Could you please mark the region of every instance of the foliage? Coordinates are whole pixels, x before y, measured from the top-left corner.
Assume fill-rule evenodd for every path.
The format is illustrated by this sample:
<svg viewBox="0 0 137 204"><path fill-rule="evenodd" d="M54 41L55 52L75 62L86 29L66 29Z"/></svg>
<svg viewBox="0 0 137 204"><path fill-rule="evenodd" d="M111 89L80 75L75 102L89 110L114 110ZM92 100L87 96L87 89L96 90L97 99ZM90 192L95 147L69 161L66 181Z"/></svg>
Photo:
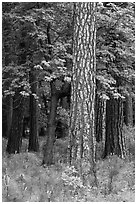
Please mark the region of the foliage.
<svg viewBox="0 0 137 204"><path fill-rule="evenodd" d="M5 151L7 141L3 138L3 175L2 179L3 187L2 191L3 195L3 201L8 202L49 202L49 201L54 202L88 202L107 202L107 201L111 202L134 201L135 191L135 166L134 161L123 160L115 156L111 156L103 161L101 160L97 162L97 177L99 182L98 187L90 187L87 185L88 181L88 176L84 185L77 168L75 167L69 167L65 162L61 163L55 160L55 164L50 167L45 167L41 166L42 158L41 152L37 153L27 153L25 149L27 146L28 141L25 138L23 141L23 146L22 153L13 155L7 155ZM62 148L55 148L55 154L60 154L60 157L65 156L64 152L59 151ZM110 177L114 177L111 184L111 190L109 193L109 185ZM41 149L44 141L42 137L39 142L40 142L40 147Z"/></svg>
<svg viewBox="0 0 137 204"><path fill-rule="evenodd" d="M66 71L67 68L63 68L61 64L61 60L66 63L67 58L71 58L71 34L70 30L71 22L71 17L72 13L71 4L67 3L66 4L60 3L55 4L51 3L23 3L22 2L15 4L10 4L13 6L9 10L9 3L3 3L3 91L10 94L10 91L17 87L22 86L26 92L29 88L28 73L30 69L29 67L29 63L32 62L37 65L37 67L40 71L39 76L39 80L43 80L43 75L47 74L40 65L45 63L43 61L49 59L49 53L52 48L52 59L50 63L52 71L56 71L51 78L53 78L62 74ZM7 89L5 81L9 81L8 85L9 89ZM48 32L48 26L50 22L49 30ZM11 71L13 77L10 76ZM63 15L58 15L61 13ZM43 74L41 73L43 69ZM64 16L67 15L67 18Z"/></svg>
<svg viewBox="0 0 137 204"><path fill-rule="evenodd" d="M73 194L77 194L77 193L79 190L80 189L82 190L84 188L83 183L80 177L78 172L75 168L74 166L70 166L72 167L67 167L62 174L62 179L64 183L64 185L69 187L71 190Z"/></svg>
<svg viewBox="0 0 137 204"><path fill-rule="evenodd" d="M68 127L69 125L69 111L68 111L65 109L61 107L58 107L57 110L57 120L61 121L61 123L62 123L64 127Z"/></svg>
<svg viewBox="0 0 137 204"><path fill-rule="evenodd" d="M20 93L22 97L28 97L31 93L29 77L30 67L33 62L34 66L37 77L38 82L38 95L34 97L38 99L39 105L39 127L46 126L47 124L47 118L45 110L45 105L42 101L42 95L44 94L45 97L50 98L50 81L63 77L67 81L67 76L70 75L70 66L72 59L72 31L71 27L72 15L72 3L40 3L36 2L33 3L29 2L9 3L5 2L7 3L3 3L3 14L2 12L3 28L2 32L3 39L3 43L2 50L3 54L2 58L3 62L3 66L2 70L3 76L3 97L5 97L10 94L10 95L14 96L18 88L20 88ZM47 108L49 112L49 108L47 107Z"/></svg>
<svg viewBox="0 0 137 204"><path fill-rule="evenodd" d="M20 74L22 77L20 83L29 90L28 78L27 74L29 70L29 66L27 66L28 60L33 60L36 64L40 64L44 60L49 59L49 53L52 49L51 63L53 74L45 77L45 80L50 81L60 75L67 74L67 69L71 70L72 62L72 27L73 3L30 3L32 2L25 3L19 2L21 3L3 3L3 68L3 73L8 73L13 72L13 78L10 76L3 81L5 86L5 80L10 82L11 86L10 89L19 85ZM134 3L120 4L113 2L115 3L98 3L97 22L97 74L98 72L97 79L103 84L103 89L107 90L109 88L109 84L112 83L114 88L119 87L119 80L123 82L120 84L124 87L126 82L134 84L134 46L135 36L134 13ZM48 41L48 27L49 23L50 35L50 45ZM24 64L24 70L17 66ZM122 94L126 87L121 90ZM64 65L60 66L62 60ZM3 91L7 88L4 86ZM10 90L5 92L11 93Z"/></svg>
<svg viewBox="0 0 137 204"><path fill-rule="evenodd" d="M106 90L110 89L110 83L112 84L114 89L115 89L123 95L126 90L126 83L130 83L130 84L134 85L134 57L135 51L134 47L135 41L135 33L134 16L135 18L134 10L135 6L134 3L129 3L125 4L119 3L114 3L116 2L111 3L107 2L108 3L102 3L98 4L97 21L97 78L103 86L100 90ZM119 86L125 87L123 89L119 89ZM109 79L109 81L105 80Z"/></svg>

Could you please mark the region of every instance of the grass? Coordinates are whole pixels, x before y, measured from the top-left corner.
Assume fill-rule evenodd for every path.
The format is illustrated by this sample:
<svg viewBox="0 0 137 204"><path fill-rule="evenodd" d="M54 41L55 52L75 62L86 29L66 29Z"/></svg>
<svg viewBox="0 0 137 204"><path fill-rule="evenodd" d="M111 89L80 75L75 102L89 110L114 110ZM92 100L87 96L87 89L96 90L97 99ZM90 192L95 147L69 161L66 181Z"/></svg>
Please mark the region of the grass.
<svg viewBox="0 0 137 204"><path fill-rule="evenodd" d="M54 152L55 164L49 167L45 167L41 166L42 160L42 147L44 142L44 138L39 138L40 146L40 153L31 153L27 152L28 139L23 139L22 150L21 154L10 155L6 154L6 148L7 140L3 139L3 161L2 171L3 169L2 184L3 202L69 202L135 202L135 176L134 145L134 130L125 129L124 134L126 135L127 141L131 143L127 143L128 153L128 157L125 159L121 159L114 155L109 157L104 160L98 160L96 167L98 183L97 187L93 185L89 185L88 164L83 164L83 174L86 170L85 182L83 182L76 167L77 165L69 167L67 163L65 163L66 159L67 147L67 141L60 139L56 141ZM91 180L92 182L92 176L90 176ZM130 137L128 140L128 135Z"/></svg>

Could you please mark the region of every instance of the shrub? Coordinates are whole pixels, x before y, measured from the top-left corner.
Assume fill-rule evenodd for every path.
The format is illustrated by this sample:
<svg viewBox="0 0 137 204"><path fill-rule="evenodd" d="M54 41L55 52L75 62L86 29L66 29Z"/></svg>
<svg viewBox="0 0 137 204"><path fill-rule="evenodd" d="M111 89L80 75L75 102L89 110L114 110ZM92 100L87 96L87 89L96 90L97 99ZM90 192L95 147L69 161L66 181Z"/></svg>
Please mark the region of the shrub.
<svg viewBox="0 0 137 204"><path fill-rule="evenodd" d="M64 186L69 188L71 191L73 195L79 194L78 193L80 189L84 189L83 183L80 177L78 172L75 168L74 166L69 167L69 166L62 172L62 176L61 178L63 181Z"/></svg>
<svg viewBox="0 0 137 204"><path fill-rule="evenodd" d="M130 127L124 126L123 131L123 133L125 137L125 142L127 157L129 160L135 159L135 129L134 127Z"/></svg>

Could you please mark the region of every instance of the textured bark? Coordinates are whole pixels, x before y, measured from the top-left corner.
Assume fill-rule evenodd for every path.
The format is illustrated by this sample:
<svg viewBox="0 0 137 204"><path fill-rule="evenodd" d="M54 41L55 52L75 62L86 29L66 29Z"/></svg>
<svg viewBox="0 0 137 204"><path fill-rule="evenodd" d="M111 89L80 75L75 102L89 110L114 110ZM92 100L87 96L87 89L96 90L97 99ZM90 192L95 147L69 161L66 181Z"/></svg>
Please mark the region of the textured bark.
<svg viewBox="0 0 137 204"><path fill-rule="evenodd" d="M122 159L125 155L125 152L124 137L122 134L123 118L123 103L121 99L115 99L111 97L110 96L110 100L107 100L106 107L106 136L105 147L103 155L103 158L111 154L115 154L122 157Z"/></svg>
<svg viewBox="0 0 137 204"><path fill-rule="evenodd" d="M96 94L95 107L95 119L96 117L95 122L95 127L96 141L99 142L103 140L103 136L104 130L103 132L104 126L104 122L105 106L105 101L103 99L102 100L98 94Z"/></svg>
<svg viewBox="0 0 137 204"><path fill-rule="evenodd" d="M129 88L128 91L129 91L127 97L126 95L125 108L125 124L128 126L133 126L133 105L131 92L131 88Z"/></svg>
<svg viewBox="0 0 137 204"><path fill-rule="evenodd" d="M28 150L31 151L37 151L39 150L38 137L38 109L37 100L36 96L37 96L38 83L37 78L37 74L35 69L33 65L31 65L30 78L31 91L30 98L30 128L29 145Z"/></svg>
<svg viewBox="0 0 137 204"><path fill-rule="evenodd" d="M18 92L20 92L19 88L16 92L15 96L13 98L13 109L12 120L12 124L10 129L10 133L9 135L7 147L6 151L9 153L19 153L20 151L22 140L23 123L24 113L24 100L23 96Z"/></svg>
<svg viewBox="0 0 137 204"><path fill-rule="evenodd" d="M94 110L95 96L95 84L96 86L95 77L96 67L95 48L96 36L95 21L96 3L84 3L80 2L75 4L75 14L74 25L73 48L73 71L72 88L71 107L71 111L70 134L70 163L77 159L80 160L83 158L90 162L91 170L93 173L95 165L95 143L96 145L94 129L95 114Z"/></svg>

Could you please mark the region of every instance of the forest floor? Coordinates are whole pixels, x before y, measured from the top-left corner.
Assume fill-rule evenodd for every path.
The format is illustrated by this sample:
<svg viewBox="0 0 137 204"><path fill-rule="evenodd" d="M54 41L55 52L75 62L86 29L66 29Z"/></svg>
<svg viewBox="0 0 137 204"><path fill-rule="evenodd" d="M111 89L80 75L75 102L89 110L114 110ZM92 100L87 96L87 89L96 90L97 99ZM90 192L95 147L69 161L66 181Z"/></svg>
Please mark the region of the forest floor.
<svg viewBox="0 0 137 204"><path fill-rule="evenodd" d="M42 148L45 138L43 137L39 137L40 148L40 152L36 153L31 153L27 152L28 139L23 139L21 154L9 155L6 152L6 148L7 140L3 138L3 146L2 153L3 151L2 170L3 174L2 179L2 190L3 202L135 202L135 153L134 132L134 128L125 128L124 133L126 136L126 142L128 151L128 155L126 159L121 159L114 155L109 157L104 160L98 158L96 167L98 184L96 187L92 182L92 177L88 177L87 171L88 173L88 165L83 163L85 176L83 182L79 174L78 169L75 165L70 167L66 162L67 143L66 139L58 139L55 145L54 156L55 164L49 167L45 167L41 166L42 160ZM100 152L100 147L96 147L98 148L98 156Z"/></svg>

